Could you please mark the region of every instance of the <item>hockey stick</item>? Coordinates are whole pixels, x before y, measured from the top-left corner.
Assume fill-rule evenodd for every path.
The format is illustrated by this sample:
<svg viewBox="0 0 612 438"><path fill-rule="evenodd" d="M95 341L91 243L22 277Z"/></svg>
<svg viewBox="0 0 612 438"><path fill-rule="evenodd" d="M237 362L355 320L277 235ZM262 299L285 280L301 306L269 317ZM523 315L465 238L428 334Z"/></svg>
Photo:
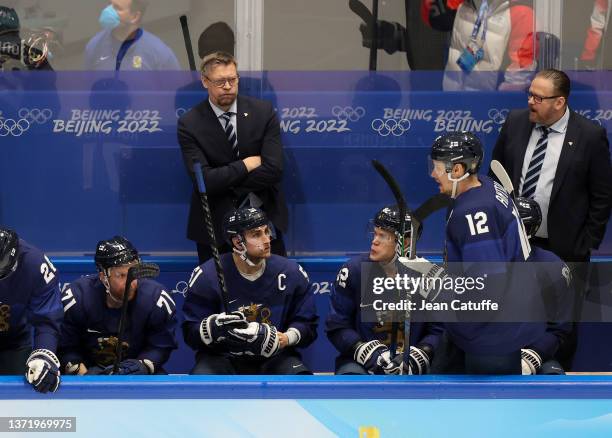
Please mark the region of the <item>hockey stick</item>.
<svg viewBox="0 0 612 438"><path fill-rule="evenodd" d="M128 271L122 300L121 315L119 322L117 333L117 344L115 350L115 361L112 369L111 374L116 374L118 370L122 354L122 346L124 339L127 317L128 301L129 289L132 282L134 280L145 278L156 278L159 274L159 266L151 263L139 263L138 265L130 267Z"/></svg>
<svg viewBox="0 0 612 438"><path fill-rule="evenodd" d="M357 0L349 0L349 8L363 20L366 25L370 25L372 29L372 42L369 54L369 71L376 71L377 67L377 51L378 49L377 44L378 30L377 26L378 18L378 0L373 0L372 12L371 13L361 1Z"/></svg>
<svg viewBox="0 0 612 438"><path fill-rule="evenodd" d="M433 196L428 199L420 206L413 212L413 216L417 217L422 227L422 222L429 216L440 209L447 208L452 204L452 198L446 194L440 193Z"/></svg>
<svg viewBox="0 0 612 438"><path fill-rule="evenodd" d="M377 71L377 56L378 48L377 44L378 40L378 28L377 24L378 20L378 0L373 0L372 13L372 44L370 49L369 60L369 71Z"/></svg>
<svg viewBox="0 0 612 438"><path fill-rule="evenodd" d="M510 195L516 205L517 196L514 190L513 183L503 165L498 160L492 160L490 166L492 172L498 179L504 188ZM531 247L524 224L518 213L518 210L515 205L515 213L520 225L521 233L519 233L520 237L522 252L526 260L531 252Z"/></svg>
<svg viewBox="0 0 612 438"><path fill-rule="evenodd" d="M514 200L516 197L513 184L510 178L505 169L500 162L496 160L492 160L490 166L492 172L498 179L502 185L511 196Z"/></svg>
<svg viewBox="0 0 612 438"><path fill-rule="evenodd" d="M192 71L196 71L196 67L194 54L190 34L186 15L181 15L180 20L185 46L187 53L190 69Z"/></svg>
<svg viewBox="0 0 612 438"><path fill-rule="evenodd" d="M405 220L406 212L409 212L411 217L411 234L410 238L411 244L416 240L416 231L420 225L417 220L409 210L406 201L396 180L384 166L383 164L376 160L372 160L372 165L385 181L392 192L398 206L400 217L399 232L397 236L396 253L397 257L403 257L405 253L405 239L406 227ZM405 311L404 324L404 335L403 358L404 364L408 365L409 354L410 324L410 306L408 305ZM390 351L392 358L396 357L397 349L397 332L398 322L392 322L392 327ZM414 258L415 254L411 246L410 251L410 258ZM408 301L410 298L410 294L408 294Z"/></svg>
<svg viewBox="0 0 612 438"><path fill-rule="evenodd" d="M222 301L225 312L229 313L229 297L225 282L224 274L220 259L214 230L213 226L212 217L207 196L201 165L199 162L193 162L193 169L199 193L204 216L207 233L210 240L210 246L216 270L218 283L222 296Z"/></svg>

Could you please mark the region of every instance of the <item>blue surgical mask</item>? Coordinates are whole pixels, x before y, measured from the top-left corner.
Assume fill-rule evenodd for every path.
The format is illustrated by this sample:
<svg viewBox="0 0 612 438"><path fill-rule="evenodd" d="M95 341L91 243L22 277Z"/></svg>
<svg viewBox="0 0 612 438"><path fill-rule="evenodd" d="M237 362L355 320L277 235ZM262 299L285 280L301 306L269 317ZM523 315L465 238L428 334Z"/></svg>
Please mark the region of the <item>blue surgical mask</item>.
<svg viewBox="0 0 612 438"><path fill-rule="evenodd" d="M110 30L114 29L119 26L120 22L120 18L117 12L111 4L102 10L99 18L99 22L102 28Z"/></svg>

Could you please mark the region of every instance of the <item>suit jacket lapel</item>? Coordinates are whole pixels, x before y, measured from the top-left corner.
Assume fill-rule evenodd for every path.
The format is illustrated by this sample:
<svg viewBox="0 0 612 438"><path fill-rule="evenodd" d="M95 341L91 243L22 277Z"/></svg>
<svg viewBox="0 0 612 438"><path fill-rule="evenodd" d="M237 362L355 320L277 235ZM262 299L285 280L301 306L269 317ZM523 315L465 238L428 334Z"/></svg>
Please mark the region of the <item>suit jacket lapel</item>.
<svg viewBox="0 0 612 438"><path fill-rule="evenodd" d="M526 115L527 118L521 129L518 130L518 137L515 142L516 152L514 156L515 161L513 167L513 173L511 177L514 185L518 191L526 151L533 128L535 124L529 121L528 109Z"/></svg>
<svg viewBox="0 0 612 438"><path fill-rule="evenodd" d="M565 176L569 168L573 158L575 148L578 147L579 131L577 124L575 122L575 113L571 111L561 152L556 170L550 199L551 204L558 192Z"/></svg>

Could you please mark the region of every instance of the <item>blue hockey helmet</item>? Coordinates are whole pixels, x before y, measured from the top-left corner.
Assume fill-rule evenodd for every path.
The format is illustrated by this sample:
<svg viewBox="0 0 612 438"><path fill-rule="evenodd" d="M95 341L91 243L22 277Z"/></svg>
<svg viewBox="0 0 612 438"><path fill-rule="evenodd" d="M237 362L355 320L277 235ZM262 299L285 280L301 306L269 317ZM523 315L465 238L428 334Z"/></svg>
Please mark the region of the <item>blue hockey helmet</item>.
<svg viewBox="0 0 612 438"><path fill-rule="evenodd" d="M541 225L542 219L542 213L539 204L534 199L528 198L520 197L515 200L519 215L522 220L529 238L533 237Z"/></svg>
<svg viewBox="0 0 612 438"><path fill-rule="evenodd" d="M139 255L132 243L122 236L114 236L112 239L104 240L98 242L94 260L99 271L105 271L110 268L125 265L131 263L140 261Z"/></svg>
<svg viewBox="0 0 612 438"><path fill-rule="evenodd" d="M244 207L229 212L225 215L223 223L223 233L227 241L232 245L232 238L235 236L241 236L245 231L265 225L269 225L268 219L263 211L257 208L251 207Z"/></svg>
<svg viewBox="0 0 612 438"><path fill-rule="evenodd" d="M19 251L19 239L17 233L10 229L4 228L0 228L0 279L4 278L10 274L15 268Z"/></svg>
<svg viewBox="0 0 612 438"><path fill-rule="evenodd" d="M464 131L462 132L453 132L437 137L431 147L431 159L445 163L446 171L448 173L452 170L452 166L456 163L460 163L464 164L468 173L473 174L477 173L483 161L484 151L483 145L478 137L470 132Z"/></svg>
<svg viewBox="0 0 612 438"><path fill-rule="evenodd" d="M400 215L399 208L396 204L384 207L378 211L373 221L374 226L390 231L396 234L400 232ZM412 220L410 214L406 210L405 217L405 228L407 233L410 233ZM422 225L417 232L417 239L420 238L422 231Z"/></svg>

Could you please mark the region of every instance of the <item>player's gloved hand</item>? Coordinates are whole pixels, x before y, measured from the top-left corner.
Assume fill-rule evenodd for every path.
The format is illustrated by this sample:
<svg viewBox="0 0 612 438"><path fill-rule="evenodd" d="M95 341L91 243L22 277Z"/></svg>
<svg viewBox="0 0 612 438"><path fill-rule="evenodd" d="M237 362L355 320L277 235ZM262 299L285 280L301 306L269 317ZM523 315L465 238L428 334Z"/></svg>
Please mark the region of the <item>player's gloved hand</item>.
<svg viewBox="0 0 612 438"><path fill-rule="evenodd" d="M397 363L392 360L390 350L378 340L373 340L371 341L357 344L354 354L354 360L365 368L369 374L402 374L402 365L401 360Z"/></svg>
<svg viewBox="0 0 612 438"><path fill-rule="evenodd" d="M30 355L26 362L26 368L25 377L28 382L33 385L35 390L42 393L50 392L54 392L58 389L60 382L60 363L57 357L52 351L45 349L35 349Z"/></svg>
<svg viewBox="0 0 612 438"><path fill-rule="evenodd" d="M235 328L245 328L248 324L243 313L238 311L227 313L213 314L202 320L200 327L200 335L202 340L205 345L209 345L213 343L221 343L228 337L231 330Z"/></svg>
<svg viewBox="0 0 612 438"><path fill-rule="evenodd" d="M555 360L548 360L543 363L541 369L539 370L539 374L544 375L564 375L566 374L564 370L560 364Z"/></svg>
<svg viewBox="0 0 612 438"><path fill-rule="evenodd" d="M413 260L406 257L400 257L398 260L401 264L408 268L421 274L423 278L423 285L419 292L423 298L431 302L436 300L441 289L437 287L439 285L443 283L447 273L443 267L435 264L422 257L415 257ZM439 277L442 281L436 281Z"/></svg>
<svg viewBox="0 0 612 438"><path fill-rule="evenodd" d="M429 371L431 361L433 357L433 350L431 346L427 344L421 344L418 346L410 346L409 363L409 370L408 374L415 375L420 375L427 374Z"/></svg>
<svg viewBox="0 0 612 438"><path fill-rule="evenodd" d="M146 375L153 374L155 370L153 362L147 359L142 360L136 359L127 359L119 363L118 369L115 375ZM113 366L108 366L109 372L107 373L111 375Z"/></svg>
<svg viewBox="0 0 612 438"><path fill-rule="evenodd" d="M82 375L87 374L88 370L85 364L79 362L77 363L68 362L65 367L64 371L66 375Z"/></svg>
<svg viewBox="0 0 612 438"><path fill-rule="evenodd" d="M237 348L232 349L230 353L234 355L241 355L260 356L268 358L277 353L280 347L279 339L276 327L265 323L250 322L246 328L235 328L231 330L231 337L234 339L240 339L241 345Z"/></svg>
<svg viewBox="0 0 612 438"><path fill-rule="evenodd" d="M536 375L542 366L542 360L540 355L535 351L531 349L521 349L521 357L522 375Z"/></svg>
<svg viewBox="0 0 612 438"><path fill-rule="evenodd" d="M398 51L406 52L405 37L406 29L400 24L396 22L392 22L381 20L377 20L377 36L376 47L380 49L384 49L388 54L392 54ZM359 29L362 35L362 43L363 47L370 48L372 47L372 30L371 21L366 24L360 24Z"/></svg>

